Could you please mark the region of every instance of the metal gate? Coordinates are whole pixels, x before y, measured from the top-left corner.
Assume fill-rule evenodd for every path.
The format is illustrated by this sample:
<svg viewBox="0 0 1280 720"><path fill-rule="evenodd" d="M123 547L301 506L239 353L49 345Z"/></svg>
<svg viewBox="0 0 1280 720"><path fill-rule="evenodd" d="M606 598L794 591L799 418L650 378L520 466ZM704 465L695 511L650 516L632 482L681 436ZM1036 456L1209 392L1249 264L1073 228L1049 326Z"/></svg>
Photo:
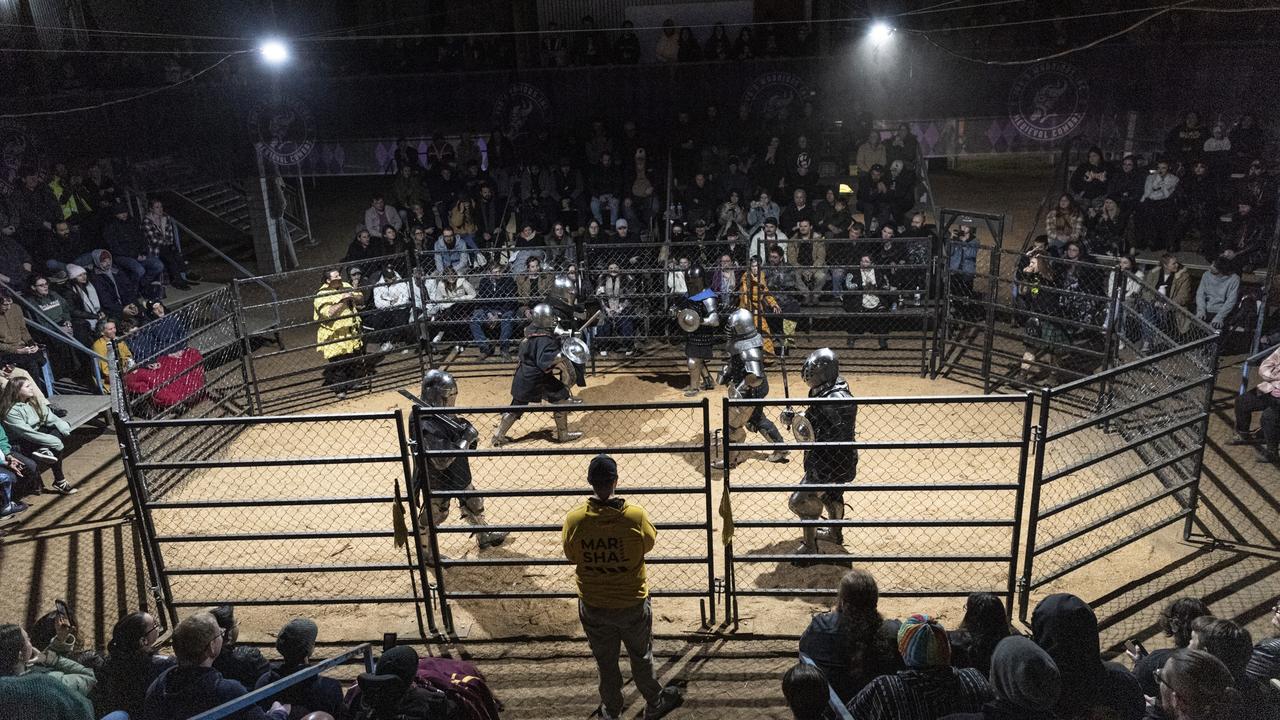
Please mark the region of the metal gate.
<svg viewBox="0 0 1280 720"><path fill-rule="evenodd" d="M976 591L1003 595L1012 609L1034 397L1029 394L924 397L860 397L853 399L724 399L725 418L735 408L760 410L755 426L765 420L781 425L780 412L787 407L799 413L819 405L853 404L857 408L856 435L845 440L798 442L725 442L723 460L738 462L725 472L723 514L731 518L731 541L726 548L727 585L734 602L732 617L738 617L737 598L756 596L833 596L841 574L854 562L876 574L883 596L922 597L964 596ZM802 455L781 465L764 462L761 453L779 450L808 453L841 448L858 451L855 481L845 484L799 484L805 473ZM845 519L801 519L789 510L789 498L800 489L843 494ZM799 545L805 527L841 528L844 543L820 541L817 555ZM791 569L793 564L808 565L801 573ZM910 562L909 578L899 569ZM727 421L721 431L729 438Z"/></svg>
<svg viewBox="0 0 1280 720"><path fill-rule="evenodd" d="M421 635L435 632L426 576L417 556L417 507L412 493L405 493L408 506L404 548L396 547L392 518L409 484L409 457L401 412L358 414L152 420L116 419L137 515L143 520L149 562L153 563L170 621L177 622L177 609L224 604L250 606L412 603ZM140 432L155 436L201 435L210 441L150 447L145 453L138 441Z"/></svg>
<svg viewBox="0 0 1280 720"><path fill-rule="evenodd" d="M576 598L572 568L564 555L560 536L565 514L591 494L585 475L590 458L602 452L614 456L620 469L618 495L635 499L646 508L659 534L656 548L644 557L651 596L697 598L714 624L716 583L712 518L709 416L708 400L697 402L593 405L456 408L415 407L411 416L415 461L429 481L414 490L423 494L423 508L440 501L449 508L450 519L438 524L429 511L421 524L437 562L435 574L443 624L448 632L455 632L453 605L495 600ZM468 449L430 449L422 442L420 417L452 415L472 423L484 447ZM432 460L450 457L469 462L475 487L459 490L431 488ZM525 413L510 432L516 442L499 448L489 445L500 414L512 410ZM568 409L570 426L588 431L577 443L555 444L552 414ZM487 529L455 520L462 500L483 497ZM471 535L483 529L512 533L504 545L480 552Z"/></svg>

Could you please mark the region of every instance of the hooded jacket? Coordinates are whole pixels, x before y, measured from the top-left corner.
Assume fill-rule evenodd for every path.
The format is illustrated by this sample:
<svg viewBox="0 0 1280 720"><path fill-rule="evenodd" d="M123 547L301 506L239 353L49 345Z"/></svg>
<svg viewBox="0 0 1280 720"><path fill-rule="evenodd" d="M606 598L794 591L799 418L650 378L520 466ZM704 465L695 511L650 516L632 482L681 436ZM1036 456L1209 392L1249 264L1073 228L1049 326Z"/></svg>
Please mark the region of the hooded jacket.
<svg viewBox="0 0 1280 720"><path fill-rule="evenodd" d="M996 697L984 705L981 712L948 715L942 720L1051 720L1052 709L1061 695L1061 678L1054 661L1029 638L1012 636L1001 641L993 654L990 681Z"/></svg>
<svg viewBox="0 0 1280 720"><path fill-rule="evenodd" d="M1090 708L1102 706L1111 709L1120 720L1140 720L1145 712L1145 702L1138 680L1120 665L1101 660L1098 624L1094 612L1083 600L1071 594L1054 594L1046 598L1035 608L1032 619L1032 628L1035 641L1054 661L1060 671L1062 691L1053 713L1060 717L1074 717L1086 714Z"/></svg>
<svg viewBox="0 0 1280 720"><path fill-rule="evenodd" d="M133 717L140 717L148 687L166 670L176 665L175 660L169 656L139 653L110 654L97 673L99 681L96 694L99 716L115 710L123 710Z"/></svg>
<svg viewBox="0 0 1280 720"><path fill-rule="evenodd" d="M166 671L155 680L148 690L140 720L184 720L236 698L246 693L244 686L238 682L226 679L215 668L199 666L176 666ZM231 720L264 720L269 717L258 705L253 705L227 717Z"/></svg>
<svg viewBox="0 0 1280 720"><path fill-rule="evenodd" d="M565 555L576 567L575 577L579 596L586 605L599 608L630 608L640 603L649 595L644 557L654 546L657 532L643 507L629 503L619 497L602 500L594 496L569 512L563 524L562 538Z"/></svg>
<svg viewBox="0 0 1280 720"><path fill-rule="evenodd" d="M96 291L102 310L109 316L120 316L124 306L135 302L139 297L138 287L131 273L123 272L113 264L110 269L103 269L104 258L112 256L108 251L99 249L92 253L94 268L91 275L91 281Z"/></svg>
<svg viewBox="0 0 1280 720"><path fill-rule="evenodd" d="M271 699L291 706L291 715L321 711L326 712L336 718L341 717L343 693L341 683L334 679L321 676L317 676L287 688ZM306 663L297 665L287 665L283 662L271 662L269 670L260 676L255 685L256 690L307 667ZM271 701L265 701L267 707L271 706Z"/></svg>

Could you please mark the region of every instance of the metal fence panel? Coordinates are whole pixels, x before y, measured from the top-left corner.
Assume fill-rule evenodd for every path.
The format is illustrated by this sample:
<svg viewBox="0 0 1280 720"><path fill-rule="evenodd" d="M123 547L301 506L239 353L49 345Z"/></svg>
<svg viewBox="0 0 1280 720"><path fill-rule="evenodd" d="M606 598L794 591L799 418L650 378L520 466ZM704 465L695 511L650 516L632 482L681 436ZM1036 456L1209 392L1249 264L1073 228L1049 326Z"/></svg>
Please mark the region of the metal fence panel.
<svg viewBox="0 0 1280 720"><path fill-rule="evenodd" d="M737 409L759 409L766 419L781 425L781 412L788 407L799 413L821 404L853 403L857 410L855 436L836 441L771 443L725 441L723 460L730 465L724 479L733 518L732 545L726 550L730 588L734 596L830 596L849 564L872 568L884 596L962 596L976 591L993 592L1013 600L1017 540L1021 529L1022 490L1030 439L1032 396L975 395L926 398L862 397L847 401L826 399L724 400L725 416ZM845 519L800 520L789 507L791 495L804 489L804 454L833 447L857 449L856 478L844 485L816 485L819 491L840 492ZM819 539L817 555L800 543L805 526L842 528L842 544ZM785 466L763 462L760 455L782 448L793 454ZM721 431L728 437L727 421Z"/></svg>
<svg viewBox="0 0 1280 720"><path fill-rule="evenodd" d="M438 502L448 507L448 518L438 523L432 512L425 512L422 524L436 558L436 583L446 629L454 630L452 609L455 605L516 598L576 598L573 568L564 555L560 534L566 514L590 495L585 473L591 457L602 452L613 455L619 466L619 495L645 508L658 531L657 545L645 558L650 593L654 596L700 598L714 616L715 574L711 496L708 405L706 401L570 407L570 427L583 429L586 436L570 444L556 444L548 431L553 425L552 415L566 406L521 406L517 408L433 408L416 405L410 422L417 436L421 419L445 415L469 422L477 431L482 448L429 449L420 437L415 437L415 463L426 472L427 482L415 489L423 495L423 508ZM475 482L471 489L447 491L433 486L431 461L451 457L468 462ZM484 519L489 529L511 533L503 545L480 552L472 536L486 527L461 521L457 509L466 499L482 497ZM509 434L516 442L496 449L489 444L502 412L515 409L525 413Z"/></svg>

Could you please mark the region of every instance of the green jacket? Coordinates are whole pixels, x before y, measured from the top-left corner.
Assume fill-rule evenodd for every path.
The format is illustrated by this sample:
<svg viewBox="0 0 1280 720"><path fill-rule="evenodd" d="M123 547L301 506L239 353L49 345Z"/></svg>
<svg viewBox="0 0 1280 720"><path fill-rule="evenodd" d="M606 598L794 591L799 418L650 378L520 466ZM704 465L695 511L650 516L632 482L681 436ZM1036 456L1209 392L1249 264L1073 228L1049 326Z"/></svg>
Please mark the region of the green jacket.
<svg viewBox="0 0 1280 720"><path fill-rule="evenodd" d="M44 651L38 653L28 672L35 674L45 674L59 681L78 695L87 699L95 688L97 681L93 671L66 657L74 647L74 637L62 644L55 638Z"/></svg>
<svg viewBox="0 0 1280 720"><path fill-rule="evenodd" d="M61 324L71 322L71 309L66 300L56 293L51 292L47 295L42 297L26 293L25 298L52 320L56 330L61 331ZM49 325L38 315L32 319L43 326Z"/></svg>
<svg viewBox="0 0 1280 720"><path fill-rule="evenodd" d="M63 438L68 437L71 431L70 426L49 409L47 403L43 403L39 411L28 402L15 403L2 420L6 432L16 438L48 448L55 452L61 452L63 448Z"/></svg>

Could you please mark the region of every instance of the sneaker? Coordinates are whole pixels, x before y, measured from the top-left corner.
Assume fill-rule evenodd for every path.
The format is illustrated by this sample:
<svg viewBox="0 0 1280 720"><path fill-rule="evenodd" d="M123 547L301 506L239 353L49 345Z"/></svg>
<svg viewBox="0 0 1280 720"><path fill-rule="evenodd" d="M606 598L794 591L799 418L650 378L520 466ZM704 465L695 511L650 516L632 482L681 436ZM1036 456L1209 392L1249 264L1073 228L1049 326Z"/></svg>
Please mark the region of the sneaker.
<svg viewBox="0 0 1280 720"><path fill-rule="evenodd" d="M784 450L774 450L766 459L767 462L776 463L783 463L788 461L788 452Z"/></svg>
<svg viewBox="0 0 1280 720"><path fill-rule="evenodd" d="M53 488L58 494L67 495L78 493L78 488L73 487L64 479L53 484Z"/></svg>
<svg viewBox="0 0 1280 720"><path fill-rule="evenodd" d="M478 533L478 546L480 550L485 550L492 547L497 547L503 545L510 534L504 531L487 531Z"/></svg>
<svg viewBox="0 0 1280 720"><path fill-rule="evenodd" d="M57 417L62 418L66 417L68 413L65 409L52 404L50 404L49 407L50 411L54 413Z"/></svg>
<svg viewBox="0 0 1280 720"><path fill-rule="evenodd" d="M380 351L385 353L391 350L393 346L391 342L387 341L388 342L383 342L380 346Z"/></svg>
<svg viewBox="0 0 1280 720"><path fill-rule="evenodd" d="M668 684L662 691L654 703L647 704L643 716L644 720L658 720L681 706L684 700L684 690L678 686Z"/></svg>
<svg viewBox="0 0 1280 720"><path fill-rule="evenodd" d="M58 459L51 450L45 448L41 448L31 453L32 457L50 463L56 463Z"/></svg>
<svg viewBox="0 0 1280 720"><path fill-rule="evenodd" d="M1260 463L1273 465L1280 464L1280 455L1276 450L1257 448L1255 454L1256 461Z"/></svg>
<svg viewBox="0 0 1280 720"><path fill-rule="evenodd" d="M12 501L0 508L0 518L4 518L16 515L26 510L29 506L19 501Z"/></svg>
<svg viewBox="0 0 1280 720"><path fill-rule="evenodd" d="M599 357L608 357L608 350L603 349L598 352Z"/></svg>
<svg viewBox="0 0 1280 720"><path fill-rule="evenodd" d="M684 397L695 397L701 390L697 387L692 386L688 386L682 389Z"/></svg>
<svg viewBox="0 0 1280 720"><path fill-rule="evenodd" d="M624 356L630 357L634 355L635 354L635 350L631 348L624 350Z"/></svg>
<svg viewBox="0 0 1280 720"><path fill-rule="evenodd" d="M605 709L603 705L599 705L587 718L598 718L601 720L618 720L617 716L612 715Z"/></svg>
<svg viewBox="0 0 1280 720"><path fill-rule="evenodd" d="M1248 432L1241 432L1237 431L1227 442L1228 445L1237 446L1249 445L1254 444L1255 440L1252 433Z"/></svg>

